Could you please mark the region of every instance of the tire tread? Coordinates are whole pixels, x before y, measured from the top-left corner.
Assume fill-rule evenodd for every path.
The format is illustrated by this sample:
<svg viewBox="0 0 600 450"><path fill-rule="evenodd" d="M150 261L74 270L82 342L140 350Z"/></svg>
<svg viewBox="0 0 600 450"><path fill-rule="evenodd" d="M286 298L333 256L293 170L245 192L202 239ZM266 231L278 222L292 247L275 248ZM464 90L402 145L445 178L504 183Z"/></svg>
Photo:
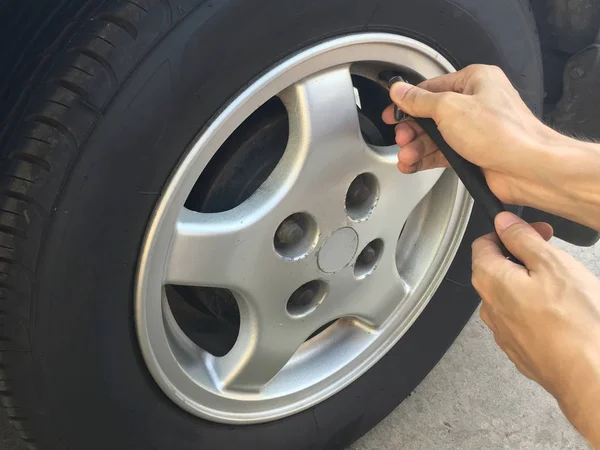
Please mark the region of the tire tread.
<svg viewBox="0 0 600 450"><path fill-rule="evenodd" d="M7 78L8 82L0 86L0 97L9 100L11 107L0 115L0 143L4 156L0 171L0 265L4 268L0 275L0 382L0 402L7 412L10 422L23 441L33 447L37 441L35 404L28 402L27 382L22 375L32 368L33 320L29 312L33 307L34 298L28 285L35 284L37 259L40 251L39 238L32 235L45 233L62 186L78 156L80 149L111 101L140 60L173 26L192 10L184 0L124 0L62 0L49 12L44 9L27 11L22 7L12 19L25 26L6 27L0 34L1 39L9 32L15 48L20 45L23 55ZM55 39L36 53L34 48L38 38L51 33L54 28ZM15 79L27 75L17 99L11 98ZM30 33L31 23L37 23L39 32L32 38ZM185 12L174 21L173 11ZM191 0L195 7L205 0Z"/></svg>

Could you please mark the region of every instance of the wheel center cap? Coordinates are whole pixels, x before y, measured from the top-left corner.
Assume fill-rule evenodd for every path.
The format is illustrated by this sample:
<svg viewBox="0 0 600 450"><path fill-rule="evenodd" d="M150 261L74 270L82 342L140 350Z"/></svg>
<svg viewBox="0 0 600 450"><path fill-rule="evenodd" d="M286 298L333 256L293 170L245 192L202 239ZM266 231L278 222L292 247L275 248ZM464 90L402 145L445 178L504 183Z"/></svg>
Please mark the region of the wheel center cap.
<svg viewBox="0 0 600 450"><path fill-rule="evenodd" d="M318 264L320 269L326 273L333 273L338 271L347 266L352 260L358 249L358 234L351 228L345 227L337 230L328 237L319 251L318 258Z"/></svg>

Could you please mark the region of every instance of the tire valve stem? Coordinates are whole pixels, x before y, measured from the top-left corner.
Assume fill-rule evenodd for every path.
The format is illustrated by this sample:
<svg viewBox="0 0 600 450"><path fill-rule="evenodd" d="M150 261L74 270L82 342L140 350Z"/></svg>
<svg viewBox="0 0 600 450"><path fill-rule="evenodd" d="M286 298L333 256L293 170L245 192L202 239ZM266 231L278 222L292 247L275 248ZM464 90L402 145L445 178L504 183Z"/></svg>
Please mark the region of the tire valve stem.
<svg viewBox="0 0 600 450"><path fill-rule="evenodd" d="M400 75L392 71L384 71L380 73L379 78L383 81L387 83L388 89L391 89L392 85L398 82L406 82L406 80ZM400 122L406 118L406 114L396 105L394 105L394 118L396 122Z"/></svg>

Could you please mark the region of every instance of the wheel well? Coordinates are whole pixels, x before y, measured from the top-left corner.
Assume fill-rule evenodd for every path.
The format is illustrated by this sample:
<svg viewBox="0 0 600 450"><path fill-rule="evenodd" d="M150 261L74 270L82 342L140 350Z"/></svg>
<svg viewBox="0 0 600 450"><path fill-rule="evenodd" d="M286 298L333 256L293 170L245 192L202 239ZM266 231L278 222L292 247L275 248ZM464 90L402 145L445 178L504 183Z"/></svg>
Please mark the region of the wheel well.
<svg viewBox="0 0 600 450"><path fill-rule="evenodd" d="M561 98L563 94L563 74L568 60L575 54L590 45L599 38L600 22L600 2L593 0L530 0L538 26L543 55L546 97L546 110L551 109Z"/></svg>

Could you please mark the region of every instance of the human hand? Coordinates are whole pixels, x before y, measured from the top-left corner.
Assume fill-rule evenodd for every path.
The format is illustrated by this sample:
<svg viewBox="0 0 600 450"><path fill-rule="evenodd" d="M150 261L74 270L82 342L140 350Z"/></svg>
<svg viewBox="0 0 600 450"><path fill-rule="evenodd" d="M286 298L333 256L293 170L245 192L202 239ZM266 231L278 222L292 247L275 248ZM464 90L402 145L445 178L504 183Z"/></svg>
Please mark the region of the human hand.
<svg viewBox="0 0 600 450"><path fill-rule="evenodd" d="M403 83L397 83L392 86L390 94L393 101L404 111L412 116L433 118L447 142L464 157L483 169L491 189L504 203L525 204L523 192L529 190L524 186L539 182L534 175L546 176L538 149L546 147L541 143L556 138L557 133L540 122L528 108L503 72L497 67L473 65L456 73L425 81L416 87ZM402 148L398 155L400 172L413 173L422 170L448 166L447 161L430 137L413 120L402 122L396 126L396 142ZM389 124L395 123L392 105L383 112L383 120Z"/></svg>
<svg viewBox="0 0 600 450"><path fill-rule="evenodd" d="M600 401L600 281L583 266L567 254L552 247L547 241L553 234L548 224L529 225L511 213L502 213L496 219L497 234L482 237L473 244L473 285L482 298L481 318L492 330L495 340L521 373L540 384L557 399L567 418L594 444L600 448L600 413L597 406ZM500 251L498 235L509 251L526 264L526 268L512 263Z"/></svg>

